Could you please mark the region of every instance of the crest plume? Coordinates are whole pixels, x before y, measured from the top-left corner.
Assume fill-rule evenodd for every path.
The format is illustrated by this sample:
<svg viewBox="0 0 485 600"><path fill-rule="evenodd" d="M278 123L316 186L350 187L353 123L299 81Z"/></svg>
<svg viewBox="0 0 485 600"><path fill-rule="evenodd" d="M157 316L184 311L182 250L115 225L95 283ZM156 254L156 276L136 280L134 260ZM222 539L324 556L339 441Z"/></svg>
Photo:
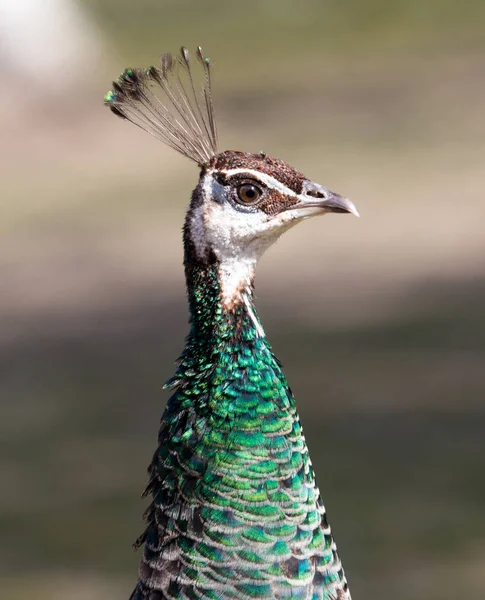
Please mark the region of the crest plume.
<svg viewBox="0 0 485 600"><path fill-rule="evenodd" d="M113 89L105 95L105 104L117 115L126 119L168 145L183 155L200 164L210 160L218 151L218 141L211 88L211 61L209 57L204 57L202 49L199 45L196 52L197 62L201 65L201 69L193 69L190 52L183 46L178 57L169 53L162 55L159 67L151 66L146 69L134 68L127 68L113 84Z"/></svg>

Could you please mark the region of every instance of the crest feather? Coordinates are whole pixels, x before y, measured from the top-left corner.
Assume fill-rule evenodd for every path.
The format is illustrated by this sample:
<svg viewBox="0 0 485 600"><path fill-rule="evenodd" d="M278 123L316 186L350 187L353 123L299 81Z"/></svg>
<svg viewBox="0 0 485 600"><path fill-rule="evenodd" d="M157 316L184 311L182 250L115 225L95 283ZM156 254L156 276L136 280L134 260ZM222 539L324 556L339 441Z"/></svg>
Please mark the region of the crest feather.
<svg viewBox="0 0 485 600"><path fill-rule="evenodd" d="M203 55L202 47L198 46L196 53L197 60L203 71L194 72L190 53L185 47L181 47L180 56L175 56L169 53L162 55L159 67L152 66L144 70L139 68L126 69L113 84L113 89L107 93L104 100L106 105L118 116L126 119L176 150L183 155L200 164L208 161L218 153L218 141L211 87L211 60Z"/></svg>

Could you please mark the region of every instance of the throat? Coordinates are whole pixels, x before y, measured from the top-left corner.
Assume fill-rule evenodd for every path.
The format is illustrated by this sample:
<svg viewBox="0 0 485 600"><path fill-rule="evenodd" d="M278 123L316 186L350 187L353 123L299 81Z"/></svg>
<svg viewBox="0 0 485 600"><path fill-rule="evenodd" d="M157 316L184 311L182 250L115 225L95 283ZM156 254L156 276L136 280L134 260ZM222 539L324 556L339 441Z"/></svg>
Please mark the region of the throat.
<svg viewBox="0 0 485 600"><path fill-rule="evenodd" d="M202 261L191 248L190 244L186 244L184 262L192 328L190 337L221 340L238 337L264 337L265 335L254 305L254 282L255 261L233 258L222 261L212 254Z"/></svg>
<svg viewBox="0 0 485 600"><path fill-rule="evenodd" d="M230 310L233 305L241 303L253 302L254 278L255 262L251 260L238 258L229 258L218 264L218 272L221 291L221 297L223 306Z"/></svg>

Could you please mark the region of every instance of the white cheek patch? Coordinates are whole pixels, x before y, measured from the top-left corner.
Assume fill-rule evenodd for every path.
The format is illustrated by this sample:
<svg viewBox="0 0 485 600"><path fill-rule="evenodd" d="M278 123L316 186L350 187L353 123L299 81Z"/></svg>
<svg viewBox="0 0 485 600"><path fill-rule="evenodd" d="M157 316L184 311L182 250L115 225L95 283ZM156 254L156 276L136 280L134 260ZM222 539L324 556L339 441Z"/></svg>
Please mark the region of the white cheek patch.
<svg viewBox="0 0 485 600"><path fill-rule="evenodd" d="M219 259L241 256L254 252L256 247L264 243L264 233L268 226L268 216L261 212L242 213L238 211L229 203L222 204L212 203L204 206L204 222L206 230L206 238Z"/></svg>

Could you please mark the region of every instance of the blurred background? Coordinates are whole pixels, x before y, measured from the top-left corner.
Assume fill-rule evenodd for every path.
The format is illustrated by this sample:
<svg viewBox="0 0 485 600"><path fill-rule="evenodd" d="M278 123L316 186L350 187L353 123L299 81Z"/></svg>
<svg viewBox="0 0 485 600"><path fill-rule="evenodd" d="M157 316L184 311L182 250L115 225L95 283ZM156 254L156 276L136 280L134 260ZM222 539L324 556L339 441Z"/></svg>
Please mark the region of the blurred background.
<svg viewBox="0 0 485 600"><path fill-rule="evenodd" d="M200 44L215 62L215 95L222 149L263 150L288 161L311 178L354 199L362 218L334 216L306 223L289 232L263 259L257 276L258 307L268 335L295 392L320 485L355 599L382 600L483 598L485 586L485 3L481 0L330 0L221 2L214 0L0 0L0 202L1 326L0 349L0 590L5 600L127 599L135 582L138 559L130 545L141 532L145 470L155 446L159 420L167 395L160 386L172 373L188 327L180 231L188 199L199 175L193 164L110 114L101 103L112 79L126 66L148 66L163 52Z"/></svg>

